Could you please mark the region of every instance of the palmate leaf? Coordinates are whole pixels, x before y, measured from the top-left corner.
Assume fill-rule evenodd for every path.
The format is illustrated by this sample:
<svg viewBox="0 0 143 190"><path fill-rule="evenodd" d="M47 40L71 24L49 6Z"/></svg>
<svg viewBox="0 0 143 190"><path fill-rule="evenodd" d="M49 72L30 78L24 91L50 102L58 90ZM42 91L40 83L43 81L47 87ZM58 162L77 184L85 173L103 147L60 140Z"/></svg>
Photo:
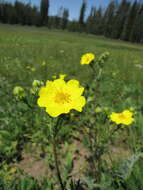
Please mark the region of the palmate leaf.
<svg viewBox="0 0 143 190"><path fill-rule="evenodd" d="M131 157L124 161L123 162L120 167L119 175L118 176L125 180L127 180L130 176L133 170L136 163L139 159L143 157L143 153L138 153L131 156Z"/></svg>

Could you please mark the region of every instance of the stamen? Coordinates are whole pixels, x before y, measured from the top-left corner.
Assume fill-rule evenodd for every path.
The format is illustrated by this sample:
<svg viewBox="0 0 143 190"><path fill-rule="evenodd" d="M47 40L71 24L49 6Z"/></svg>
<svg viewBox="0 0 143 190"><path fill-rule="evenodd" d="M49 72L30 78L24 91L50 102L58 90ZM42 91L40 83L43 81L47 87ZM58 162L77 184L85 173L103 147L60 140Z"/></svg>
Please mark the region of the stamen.
<svg viewBox="0 0 143 190"><path fill-rule="evenodd" d="M68 103L72 100L70 100L70 95L67 93L62 92L58 92L55 97L55 102L59 104L63 104Z"/></svg>

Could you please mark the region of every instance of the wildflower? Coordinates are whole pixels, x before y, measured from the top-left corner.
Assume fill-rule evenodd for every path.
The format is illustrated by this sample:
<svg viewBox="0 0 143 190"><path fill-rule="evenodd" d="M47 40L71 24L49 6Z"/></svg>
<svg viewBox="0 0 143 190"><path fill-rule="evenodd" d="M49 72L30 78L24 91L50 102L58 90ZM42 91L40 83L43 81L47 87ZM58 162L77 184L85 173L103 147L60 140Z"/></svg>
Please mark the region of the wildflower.
<svg viewBox="0 0 143 190"><path fill-rule="evenodd" d="M84 90L84 88L79 86L79 82L76 80L70 80L67 82L64 81L64 80L60 78L53 81L47 81L45 87L42 87L39 93L39 97L37 102L40 107L46 107L46 111L50 116L55 117L65 113L69 113L70 111L70 110L74 109L80 112L82 111L82 107L85 105L86 101L84 97L82 94Z"/></svg>
<svg viewBox="0 0 143 190"><path fill-rule="evenodd" d="M66 74L60 74L59 77L60 79L64 79L66 76Z"/></svg>
<svg viewBox="0 0 143 190"><path fill-rule="evenodd" d="M98 107L95 108L95 112L97 113L101 113L102 112L102 108L98 106Z"/></svg>
<svg viewBox="0 0 143 190"><path fill-rule="evenodd" d="M44 60L42 63L42 66L45 66L46 64L46 62Z"/></svg>
<svg viewBox="0 0 143 190"><path fill-rule="evenodd" d="M132 112L128 110L125 110L121 113L116 113L114 112L109 116L111 120L117 124L120 124L129 125L134 121L133 114Z"/></svg>
<svg viewBox="0 0 143 190"><path fill-rule="evenodd" d="M38 80L34 80L32 84L32 88L30 90L31 94L36 94L39 90L39 89L43 84L43 82Z"/></svg>
<svg viewBox="0 0 143 190"><path fill-rule="evenodd" d="M33 87L35 88L43 85L43 82L38 80L34 80L32 84Z"/></svg>
<svg viewBox="0 0 143 190"><path fill-rule="evenodd" d="M81 63L81 65L88 64L89 64L94 61L95 57L96 56L92 53L87 53L85 54L81 57L80 65Z"/></svg>
<svg viewBox="0 0 143 190"><path fill-rule="evenodd" d="M21 98L25 97L25 93L23 88L19 86L15 86L17 87L14 87L13 92L13 96L14 94L17 98Z"/></svg>
<svg viewBox="0 0 143 190"><path fill-rule="evenodd" d="M31 70L32 72L36 71L36 68L32 67L31 66Z"/></svg>

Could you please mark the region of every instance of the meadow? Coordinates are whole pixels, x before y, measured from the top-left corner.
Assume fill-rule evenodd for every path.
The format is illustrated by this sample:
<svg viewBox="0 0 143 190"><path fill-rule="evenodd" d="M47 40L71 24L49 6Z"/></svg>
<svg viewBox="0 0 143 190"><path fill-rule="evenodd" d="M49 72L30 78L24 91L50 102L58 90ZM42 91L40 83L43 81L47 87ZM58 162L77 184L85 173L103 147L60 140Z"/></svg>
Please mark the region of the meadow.
<svg viewBox="0 0 143 190"><path fill-rule="evenodd" d="M143 156L142 152L143 148L143 94L142 90L143 78L143 46L114 40L107 39L101 36L96 36L83 33L73 33L57 30L49 30L46 28L41 28L21 26L13 26L0 24L0 29L0 158L1 162L0 167L0 189L5 190L57 190L61 189L74 190L104 190L122 190L126 189L131 190L142 190L143 185L142 178L143 174L142 169ZM50 127L53 123L59 121L51 119L45 111L37 105L38 91L32 88L32 84L34 80L42 81L40 85L45 84L47 80L53 80L61 74L66 74L66 80L74 79L78 80L85 89L85 95L87 102L85 107L81 113L76 112L71 112L63 116L63 122L61 129L57 129L51 134ZM113 112L121 112L124 110L129 110L133 113L134 121L132 125L128 126L122 126L116 133L116 125L110 120L109 115ZM54 162L51 136L57 134L56 140L59 159L58 161L61 168L61 174L64 187L59 183L59 176L56 177L57 166L55 166ZM87 53L91 53L95 54L95 66L94 70L88 65L80 65L81 56ZM13 89L17 86L24 88L24 95L17 97L13 93ZM103 61L101 64L102 73L99 80L96 78L100 69L100 63L99 59L102 55ZM108 59L104 59L104 55L108 52ZM99 64L96 69L96 59Z"/></svg>

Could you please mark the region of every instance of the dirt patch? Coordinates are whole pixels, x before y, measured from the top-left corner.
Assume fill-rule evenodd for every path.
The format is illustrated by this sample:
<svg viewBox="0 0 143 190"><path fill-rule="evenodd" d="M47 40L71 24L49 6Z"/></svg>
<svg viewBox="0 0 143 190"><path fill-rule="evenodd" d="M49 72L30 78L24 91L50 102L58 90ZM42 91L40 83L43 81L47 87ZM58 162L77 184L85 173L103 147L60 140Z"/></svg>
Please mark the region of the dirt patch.
<svg viewBox="0 0 143 190"><path fill-rule="evenodd" d="M37 158L36 155L29 153L23 153L22 158L23 158L17 165L17 167L24 171L24 173L28 174L28 175L37 179L43 178L44 177L48 177L52 176L53 172L55 172L55 170L53 166L52 171L48 166L48 164L45 156L45 160L44 158ZM73 168L71 174L71 175L74 180L77 180L83 178L87 170L90 165L89 159L90 154L89 150L85 147L81 141L82 140L74 140L72 144L69 146L72 146L73 158ZM131 153L128 147L122 142L115 142L115 143L109 146L109 151L102 156L103 161L104 160L112 166L112 164L123 160L126 159L131 156ZM71 151L71 149L69 148L65 149L64 146L62 151Z"/></svg>
<svg viewBox="0 0 143 190"><path fill-rule="evenodd" d="M77 140L75 140L74 143L73 143L76 148L74 157L73 166L72 174L73 178L77 180L82 178L86 170L88 162L87 164L87 157L88 157L90 153L89 152L81 142Z"/></svg>
<svg viewBox="0 0 143 190"><path fill-rule="evenodd" d="M42 178L48 175L48 170L45 164L45 163L44 159L38 159L34 156L36 155L29 154L27 153L23 153L22 157L23 159L17 164L18 168L19 168L24 171L24 173L28 174L28 175L37 179Z"/></svg>

